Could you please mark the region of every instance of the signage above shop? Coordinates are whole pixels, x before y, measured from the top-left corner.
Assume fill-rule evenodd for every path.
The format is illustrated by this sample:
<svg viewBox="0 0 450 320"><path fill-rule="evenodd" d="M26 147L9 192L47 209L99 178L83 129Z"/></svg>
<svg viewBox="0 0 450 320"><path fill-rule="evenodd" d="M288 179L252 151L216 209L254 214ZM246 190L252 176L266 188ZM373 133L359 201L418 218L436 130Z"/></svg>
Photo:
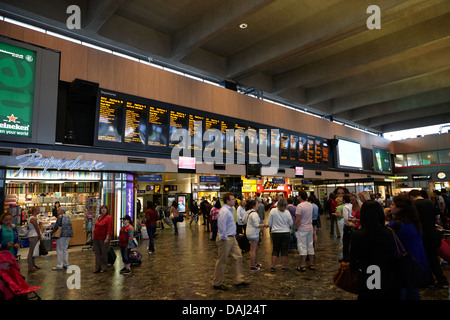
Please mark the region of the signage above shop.
<svg viewBox="0 0 450 320"><path fill-rule="evenodd" d="M220 183L220 176L200 176L200 182L203 183Z"/></svg>
<svg viewBox="0 0 450 320"><path fill-rule="evenodd" d="M144 175L138 176L137 181L140 182L162 182L162 175L154 174L150 174L152 175Z"/></svg>
<svg viewBox="0 0 450 320"><path fill-rule="evenodd" d="M79 155L75 160L65 159L55 159L53 156L49 158L45 158L37 151L34 153L30 153L17 156L15 160L20 160L24 159L25 161L18 163L19 169L16 174L16 176L20 175L23 171L25 169L30 167L35 168L42 168L44 173L49 169L66 170L88 170L90 171L95 170L99 170L104 168L104 164L95 160L89 161L82 161L83 156Z"/></svg>
<svg viewBox="0 0 450 320"><path fill-rule="evenodd" d="M424 174L426 175L412 175L412 180L431 180L431 175L430 175Z"/></svg>

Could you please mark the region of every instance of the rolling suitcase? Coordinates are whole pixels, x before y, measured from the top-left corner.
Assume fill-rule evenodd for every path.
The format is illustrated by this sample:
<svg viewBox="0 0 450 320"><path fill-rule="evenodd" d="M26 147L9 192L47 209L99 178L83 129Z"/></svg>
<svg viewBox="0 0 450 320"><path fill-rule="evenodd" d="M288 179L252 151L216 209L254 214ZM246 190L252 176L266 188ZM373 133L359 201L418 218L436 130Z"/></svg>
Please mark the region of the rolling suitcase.
<svg viewBox="0 0 450 320"><path fill-rule="evenodd" d="M241 252L246 252L250 251L250 244L248 239L245 234L240 234L236 236L236 239L240 248L243 251Z"/></svg>

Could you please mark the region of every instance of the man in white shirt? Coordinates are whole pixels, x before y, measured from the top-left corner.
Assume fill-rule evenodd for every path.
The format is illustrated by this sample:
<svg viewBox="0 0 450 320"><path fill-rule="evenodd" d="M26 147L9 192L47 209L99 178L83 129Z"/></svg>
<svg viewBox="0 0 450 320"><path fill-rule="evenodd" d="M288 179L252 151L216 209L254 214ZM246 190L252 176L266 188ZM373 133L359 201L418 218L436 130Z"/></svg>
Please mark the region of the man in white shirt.
<svg viewBox="0 0 450 320"><path fill-rule="evenodd" d="M220 210L218 216L218 234L216 242L218 249L218 256L215 267L214 278L214 289L221 290L228 290L222 283L228 256L232 256L235 262L235 286L247 286L249 285L244 279L241 250L236 240L236 226L233 209L235 202L234 194L228 192L223 195L224 204Z"/></svg>
<svg viewBox="0 0 450 320"><path fill-rule="evenodd" d="M312 218L313 212L313 208L311 203L307 201L307 193L304 191L300 191L298 198L300 202L297 206L296 212L295 231L296 229L297 244L298 250L301 257L301 262L300 266L295 269L298 271L306 271L306 259L309 255L309 267L311 270L315 270L314 263L314 258L313 231Z"/></svg>

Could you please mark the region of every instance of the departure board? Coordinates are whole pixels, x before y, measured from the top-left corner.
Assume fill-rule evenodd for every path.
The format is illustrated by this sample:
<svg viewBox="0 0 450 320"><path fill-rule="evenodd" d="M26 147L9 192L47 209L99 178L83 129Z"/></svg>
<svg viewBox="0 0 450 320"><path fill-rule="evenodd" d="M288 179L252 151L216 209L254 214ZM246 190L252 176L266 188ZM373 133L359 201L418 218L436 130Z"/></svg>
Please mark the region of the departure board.
<svg viewBox="0 0 450 320"><path fill-rule="evenodd" d="M280 135L279 133L277 134L272 131L274 130L271 130L270 135L270 148L271 150L274 149L278 151L275 154L271 152L270 158L279 158L280 156Z"/></svg>
<svg viewBox="0 0 450 320"><path fill-rule="evenodd" d="M296 135L290 135L290 160L295 162L298 161L298 150L297 146L298 140L298 136Z"/></svg>
<svg viewBox="0 0 450 320"><path fill-rule="evenodd" d="M167 109L151 106L150 105L149 109L148 144L149 146L166 147L168 142L168 111Z"/></svg>
<svg viewBox="0 0 450 320"><path fill-rule="evenodd" d="M245 136L247 129L246 125L235 124L235 151L236 154L243 155L245 156L246 152L246 141Z"/></svg>
<svg viewBox="0 0 450 320"><path fill-rule="evenodd" d="M207 130L216 129L222 144L221 155L231 151L235 162L238 158L253 161L268 157L282 161L284 165L298 166L300 161L301 165L321 166L329 162L329 150L327 139L308 135L307 134L245 121L224 116L148 99L103 89L99 89L99 97L97 107L96 137L95 142L98 146L104 146L134 150L146 150L163 154L170 154L170 148L179 144L181 138L177 141L170 141L170 136L177 129L187 129L192 151L210 151L215 152L208 142L203 141L203 136ZM226 132L229 128L234 133L228 136L228 146L234 146L234 151L227 147L227 137ZM220 159L214 155L215 160ZM213 147L218 146L215 142Z"/></svg>
<svg viewBox="0 0 450 320"><path fill-rule="evenodd" d="M322 163L324 164L328 164L329 158L328 160L329 154L328 142L324 141L322 143Z"/></svg>
<svg viewBox="0 0 450 320"><path fill-rule="evenodd" d="M206 117L208 118L205 118L205 131L212 129L217 129L220 133L221 131L221 121L217 119L210 118ZM209 147L208 148L209 143L208 141L205 146L205 151L213 151L211 150L215 148ZM210 141L211 143L214 139L212 136Z"/></svg>
<svg viewBox="0 0 450 320"><path fill-rule="evenodd" d="M269 150L269 141L268 130L266 129L259 129L258 144L258 152L260 157L268 157L270 151Z"/></svg>
<svg viewBox="0 0 450 320"><path fill-rule="evenodd" d="M280 160L287 160L289 155L289 135L282 133L281 132L280 139L281 139L280 144Z"/></svg>
<svg viewBox="0 0 450 320"><path fill-rule="evenodd" d="M223 146L223 152L225 153L229 153L230 151L226 149L227 142L226 137L226 130L233 130L234 133L235 129L235 123L227 121L221 121L221 127ZM235 134L229 136L230 141L229 139L228 143L231 145L233 145L235 144L235 140L234 135Z"/></svg>
<svg viewBox="0 0 450 320"><path fill-rule="evenodd" d="M299 138L298 146L299 148L299 158L300 162L307 162L307 140L306 136L300 135Z"/></svg>
<svg viewBox="0 0 450 320"><path fill-rule="evenodd" d="M172 110L171 112L170 110L170 119L169 140L173 132L178 129L184 129L188 130L188 123L189 119L187 113ZM170 146L177 146L180 140L177 141L172 141L170 142Z"/></svg>
<svg viewBox="0 0 450 320"><path fill-rule="evenodd" d="M203 148L203 134L202 129L204 117L190 114L189 117L189 135L191 138L191 149L194 150L202 150Z"/></svg>
<svg viewBox="0 0 450 320"><path fill-rule="evenodd" d="M248 154L253 157L257 157L258 155L258 132L256 128L249 126L248 127Z"/></svg>
<svg viewBox="0 0 450 320"><path fill-rule="evenodd" d="M136 143L145 145L146 133L146 120L147 106L143 104L127 101L126 104L126 113L125 128L124 141L127 143Z"/></svg>
<svg viewBox="0 0 450 320"><path fill-rule="evenodd" d="M310 163L314 163L315 155L315 138L313 137L308 136L307 139L307 162Z"/></svg>
<svg viewBox="0 0 450 320"><path fill-rule="evenodd" d="M322 140L317 138L315 138L315 145L314 158L316 159L313 161L317 164L321 164L322 162Z"/></svg>
<svg viewBox="0 0 450 320"><path fill-rule="evenodd" d="M123 107L124 101L115 97L105 95L100 96L99 120L98 127L98 141L118 142L122 142L122 132L124 119L123 114Z"/></svg>

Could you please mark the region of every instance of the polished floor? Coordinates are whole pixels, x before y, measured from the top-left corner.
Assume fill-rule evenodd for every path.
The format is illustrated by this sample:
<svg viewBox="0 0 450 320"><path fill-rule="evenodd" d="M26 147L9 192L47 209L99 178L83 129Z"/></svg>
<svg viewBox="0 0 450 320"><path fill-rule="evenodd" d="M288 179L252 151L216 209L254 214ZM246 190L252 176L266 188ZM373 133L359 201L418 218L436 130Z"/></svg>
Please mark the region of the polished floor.
<svg viewBox="0 0 450 320"><path fill-rule="evenodd" d="M70 247L69 252L69 264L80 267L80 289L69 289L67 283L72 274L61 271L51 271L56 264L56 255L53 250L46 256L37 258L37 265L43 269L28 273L26 256L29 249L25 248L19 249L22 258L19 262L22 274L30 285L43 286L37 292L43 300L355 300L356 296L339 289L332 284L332 276L337 268L340 255L337 239L329 234L328 221L322 217L323 228L318 230L318 241L316 253L316 264L317 270L300 273L294 269L299 263L298 251L291 250L289 254L288 270L282 273L280 264L274 273L270 272L271 241L267 228L258 247L258 260L263 266L260 272L250 272L250 260L249 253L243 253L243 261L247 276L246 280L252 285L248 287L233 287L233 260L229 257L224 284L229 287L228 291L214 290L212 283L217 251L215 242L209 240L210 235L202 225L190 225L188 220L179 225L179 234L175 235L172 229L158 230L158 236L155 240L156 255L147 254L147 241L143 241L137 249L144 257L141 265L133 267L130 276L118 273L123 266L120 256L120 251L116 247L117 259L115 264L102 274L93 274L94 264L93 250L82 250L83 246ZM431 288L420 290L421 300L446 300L450 299L448 289ZM450 279L450 265L442 265L445 275Z"/></svg>

